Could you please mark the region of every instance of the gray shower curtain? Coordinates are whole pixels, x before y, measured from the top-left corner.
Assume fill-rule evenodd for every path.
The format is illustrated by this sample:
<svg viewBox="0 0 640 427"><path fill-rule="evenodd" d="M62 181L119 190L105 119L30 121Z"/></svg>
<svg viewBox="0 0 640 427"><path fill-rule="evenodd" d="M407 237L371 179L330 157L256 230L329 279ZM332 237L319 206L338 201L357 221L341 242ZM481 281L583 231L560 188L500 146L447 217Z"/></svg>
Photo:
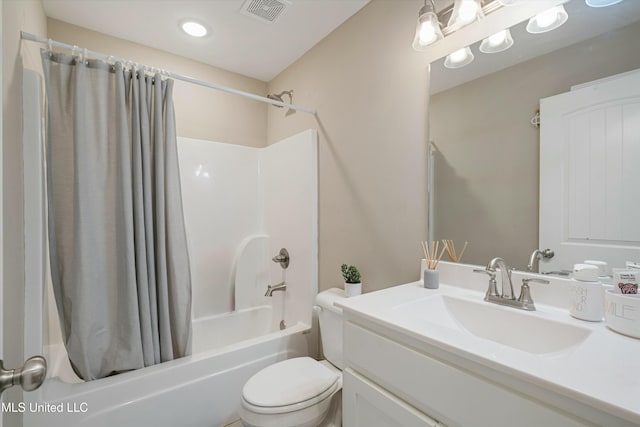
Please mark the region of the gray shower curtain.
<svg viewBox="0 0 640 427"><path fill-rule="evenodd" d="M101 61L81 59L42 50L47 96L47 178L50 262L54 292L64 340L72 366L84 380L91 380L171 360L189 354L191 345L191 281L182 206L172 94L173 81L159 75L149 76L142 70L128 69L120 63L110 65Z"/></svg>

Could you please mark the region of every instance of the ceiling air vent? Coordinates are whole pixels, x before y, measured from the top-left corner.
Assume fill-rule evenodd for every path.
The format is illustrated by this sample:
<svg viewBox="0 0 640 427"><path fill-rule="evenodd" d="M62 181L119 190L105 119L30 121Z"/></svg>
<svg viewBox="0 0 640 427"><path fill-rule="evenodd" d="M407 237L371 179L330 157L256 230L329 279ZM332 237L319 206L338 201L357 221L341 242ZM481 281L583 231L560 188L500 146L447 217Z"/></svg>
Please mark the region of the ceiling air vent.
<svg viewBox="0 0 640 427"><path fill-rule="evenodd" d="M246 0L240 9L240 13L244 14L244 15L256 18L264 22L273 23L280 17L291 4L289 0Z"/></svg>

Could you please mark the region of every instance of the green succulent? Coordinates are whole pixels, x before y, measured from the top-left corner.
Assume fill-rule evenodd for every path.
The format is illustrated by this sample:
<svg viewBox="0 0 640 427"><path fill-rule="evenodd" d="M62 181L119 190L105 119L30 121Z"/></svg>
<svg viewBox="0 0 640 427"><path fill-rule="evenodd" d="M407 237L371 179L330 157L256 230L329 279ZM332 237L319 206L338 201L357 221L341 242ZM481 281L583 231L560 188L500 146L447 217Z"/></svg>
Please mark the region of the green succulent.
<svg viewBox="0 0 640 427"><path fill-rule="evenodd" d="M345 283L361 283L361 274L355 266L343 264L342 263L341 270Z"/></svg>

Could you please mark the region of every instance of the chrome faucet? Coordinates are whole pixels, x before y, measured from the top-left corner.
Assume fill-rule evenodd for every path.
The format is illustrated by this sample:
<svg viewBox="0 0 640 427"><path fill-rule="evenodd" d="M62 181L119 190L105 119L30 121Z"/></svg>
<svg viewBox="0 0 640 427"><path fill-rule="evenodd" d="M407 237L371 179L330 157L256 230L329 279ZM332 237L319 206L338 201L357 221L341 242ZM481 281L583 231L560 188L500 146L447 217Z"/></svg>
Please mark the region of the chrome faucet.
<svg viewBox="0 0 640 427"><path fill-rule="evenodd" d="M271 297L274 291L284 291L286 290L286 286L284 282L280 283L275 285L268 285L268 288L265 294L266 297Z"/></svg>
<svg viewBox="0 0 640 427"><path fill-rule="evenodd" d="M498 257L491 260L487 265L486 269L474 269L473 272L486 274L490 276L489 285L484 300L488 302L504 305L529 311L536 311L535 305L530 293L529 282L543 283L548 284L549 280L534 278L526 278L522 279L522 285L520 295L518 299L515 298L511 276L511 271L506 265L505 261ZM501 278L502 294L498 293L496 280L497 268L501 269Z"/></svg>
<svg viewBox="0 0 640 427"><path fill-rule="evenodd" d="M528 271L537 272L539 265L539 260L544 259L550 259L554 257L554 253L551 249L547 249L541 250L537 249L533 251L530 257L529 263L527 267Z"/></svg>
<svg viewBox="0 0 640 427"><path fill-rule="evenodd" d="M506 265L505 261L501 257L496 257L490 261L487 265L486 270L489 271L495 272L497 267L501 270L501 279L502 291L501 298L506 299L515 300L515 299L511 277L511 271Z"/></svg>

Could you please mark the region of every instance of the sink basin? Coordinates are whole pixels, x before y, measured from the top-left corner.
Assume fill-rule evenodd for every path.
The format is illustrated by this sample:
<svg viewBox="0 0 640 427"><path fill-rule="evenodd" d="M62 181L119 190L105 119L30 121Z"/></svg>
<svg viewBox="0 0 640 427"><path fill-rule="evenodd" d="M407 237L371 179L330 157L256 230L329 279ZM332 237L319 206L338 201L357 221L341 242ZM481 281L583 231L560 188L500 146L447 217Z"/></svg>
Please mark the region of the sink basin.
<svg viewBox="0 0 640 427"><path fill-rule="evenodd" d="M415 324L414 322L429 323L460 331L513 348L534 354L544 354L561 352L570 349L584 341L592 331L588 329L545 318L538 314L522 312L512 308L504 307L481 301L474 301L446 295L435 295L424 299L394 307L395 315Z"/></svg>

